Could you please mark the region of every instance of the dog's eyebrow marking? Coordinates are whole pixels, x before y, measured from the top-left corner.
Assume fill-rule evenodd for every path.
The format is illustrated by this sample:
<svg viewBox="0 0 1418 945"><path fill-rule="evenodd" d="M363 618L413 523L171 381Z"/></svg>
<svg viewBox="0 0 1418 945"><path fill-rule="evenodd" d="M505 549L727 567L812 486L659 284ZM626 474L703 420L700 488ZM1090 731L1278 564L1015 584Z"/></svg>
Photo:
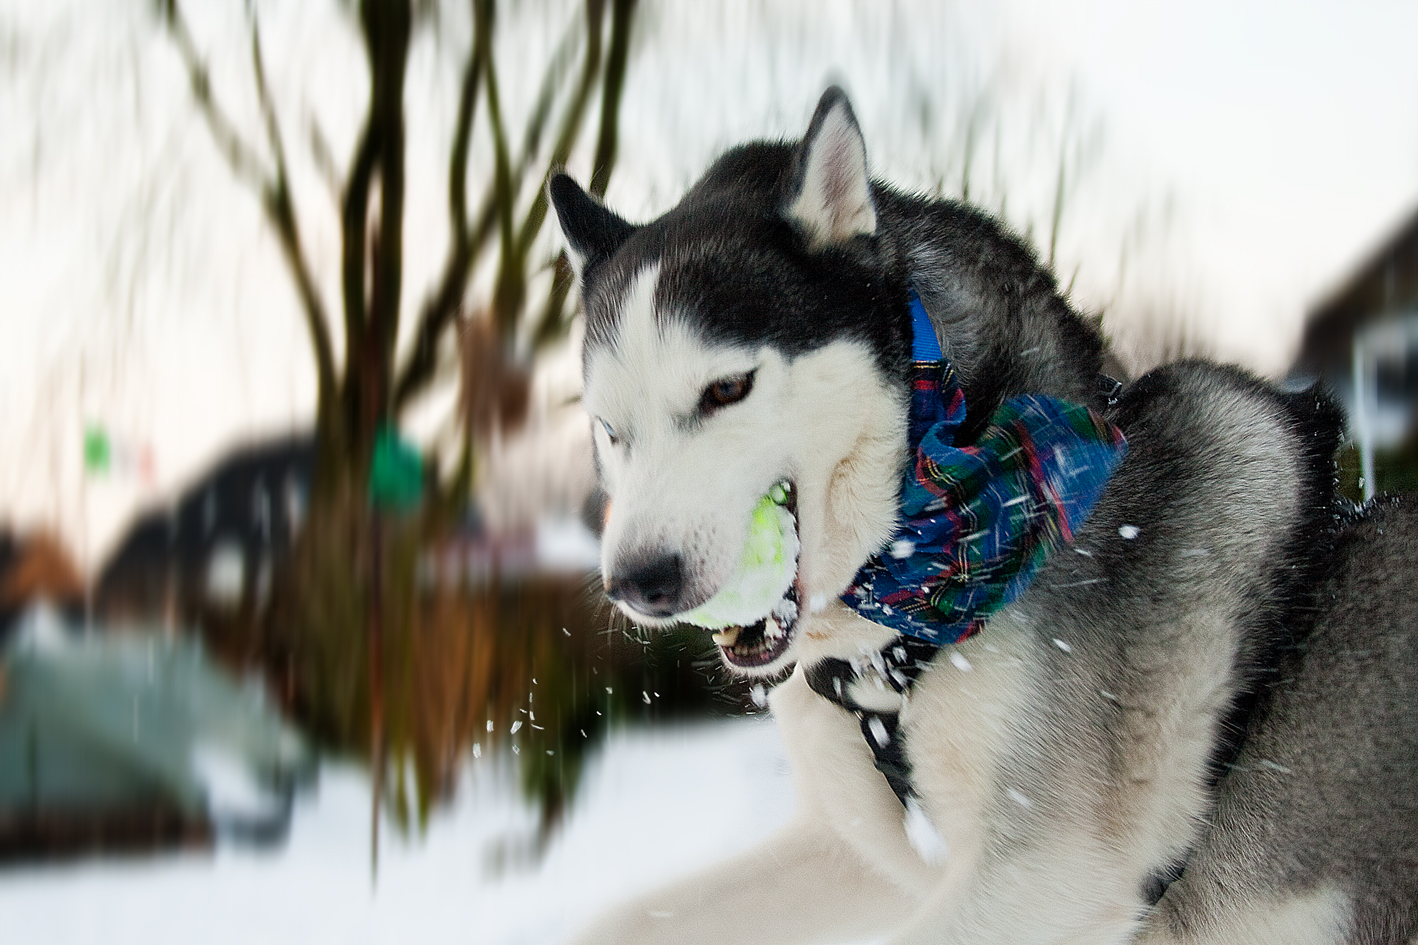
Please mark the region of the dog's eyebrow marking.
<svg viewBox="0 0 1418 945"><path fill-rule="evenodd" d="M609 347L616 356L632 362L636 353L649 353L657 342L661 330L660 319L656 309L656 288L660 277L661 265L657 260L643 266L631 276L617 309L617 337Z"/></svg>
<svg viewBox="0 0 1418 945"><path fill-rule="evenodd" d="M618 333L611 342L597 347L588 358L588 377L596 375L595 393L583 400L583 405L596 419L611 423L621 444L627 448L637 440L638 424L649 404L655 404L654 413L682 433L693 433L708 419L699 408L706 385L736 374L756 374L763 365L762 353L748 348L709 342L696 325L693 315L658 300L657 290L662 274L659 260L645 264L630 278L618 305Z"/></svg>
<svg viewBox="0 0 1418 945"><path fill-rule="evenodd" d="M653 307L654 288L659 276L659 263L652 262L635 271L628 279L622 296L613 303L616 330L613 335L601 339L587 350L585 365L586 384L581 399L583 409L595 420L611 423L623 444L629 444L636 439L635 406L641 395L636 393L636 381L629 373L631 365L638 363L657 363L658 334Z"/></svg>

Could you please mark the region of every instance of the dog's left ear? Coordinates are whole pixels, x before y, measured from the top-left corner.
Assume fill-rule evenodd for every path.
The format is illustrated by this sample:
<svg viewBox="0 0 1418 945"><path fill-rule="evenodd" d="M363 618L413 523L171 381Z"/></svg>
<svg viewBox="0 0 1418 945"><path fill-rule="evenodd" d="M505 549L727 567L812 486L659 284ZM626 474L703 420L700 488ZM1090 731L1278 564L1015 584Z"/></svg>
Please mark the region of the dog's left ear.
<svg viewBox="0 0 1418 945"><path fill-rule="evenodd" d="M635 227L606 207L594 197L588 194L566 173L556 172L547 182L547 193L567 242L568 255L579 280L592 264L613 254L634 231Z"/></svg>
<svg viewBox="0 0 1418 945"><path fill-rule="evenodd" d="M876 214L871 195L864 140L846 95L838 86L827 88L820 101L798 152L796 187L785 206L785 215L804 232L813 250L844 243L859 235L872 235L876 229Z"/></svg>

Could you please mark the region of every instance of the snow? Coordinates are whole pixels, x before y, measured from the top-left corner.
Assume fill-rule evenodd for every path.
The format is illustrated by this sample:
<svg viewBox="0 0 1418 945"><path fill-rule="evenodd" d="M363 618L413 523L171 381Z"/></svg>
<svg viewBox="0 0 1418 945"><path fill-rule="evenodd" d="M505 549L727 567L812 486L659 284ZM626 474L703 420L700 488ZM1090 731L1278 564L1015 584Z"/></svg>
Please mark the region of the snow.
<svg viewBox="0 0 1418 945"><path fill-rule="evenodd" d="M868 726L872 736L878 746L884 748L890 743L890 735L886 729L884 724L880 717L875 715L868 716Z"/></svg>
<svg viewBox="0 0 1418 945"><path fill-rule="evenodd" d="M289 841L277 851L221 846L213 853L184 853L139 859L102 860L0 873L0 907L8 941L156 945L167 943L369 943L418 941L515 945L563 942L597 912L624 897L745 849L782 824L792 809L790 779L777 728L766 716L691 726L615 732L590 766L566 824L538 865L529 864L536 826L532 809L521 799L508 758L486 754L471 765L463 789L452 807L434 816L424 837L402 836L387 822L381 828L378 882L370 876L369 783L358 767L344 763L327 764L316 792L297 801Z"/></svg>
<svg viewBox="0 0 1418 945"><path fill-rule="evenodd" d="M599 540L579 519L568 517L548 518L544 516L537 519L535 540L537 561L544 568L557 571L596 571L600 566L600 549Z"/></svg>
<svg viewBox="0 0 1418 945"><path fill-rule="evenodd" d="M220 743L199 744L193 750L192 765L198 781L205 790L207 805L212 817L218 824L235 821L263 822L277 818L282 801L279 796L259 783L248 759L242 757L228 746Z"/></svg>
<svg viewBox="0 0 1418 945"><path fill-rule="evenodd" d="M908 840L925 863L933 865L943 864L948 857L949 849L948 844L930 821L917 799L913 796L907 798L903 821Z"/></svg>

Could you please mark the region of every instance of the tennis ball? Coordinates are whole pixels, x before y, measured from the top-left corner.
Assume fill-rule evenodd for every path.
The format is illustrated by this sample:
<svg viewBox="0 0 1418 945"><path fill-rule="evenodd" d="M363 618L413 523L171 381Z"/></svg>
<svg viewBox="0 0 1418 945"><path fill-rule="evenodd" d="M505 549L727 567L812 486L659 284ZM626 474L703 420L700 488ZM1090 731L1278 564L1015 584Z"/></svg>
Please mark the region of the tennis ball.
<svg viewBox="0 0 1418 945"><path fill-rule="evenodd" d="M748 531L736 572L710 600L681 616L680 620L708 629L751 625L772 613L791 588L796 575L797 560L800 547L793 514L786 508L787 490L780 483L762 497L751 512Z"/></svg>

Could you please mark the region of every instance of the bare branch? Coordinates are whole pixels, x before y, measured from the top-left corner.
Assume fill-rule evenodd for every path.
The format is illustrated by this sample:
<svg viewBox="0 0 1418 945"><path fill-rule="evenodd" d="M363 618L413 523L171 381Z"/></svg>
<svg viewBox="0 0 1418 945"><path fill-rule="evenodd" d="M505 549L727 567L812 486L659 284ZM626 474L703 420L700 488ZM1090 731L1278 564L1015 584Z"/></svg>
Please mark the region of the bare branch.
<svg viewBox="0 0 1418 945"><path fill-rule="evenodd" d="M574 50L569 41L575 38L574 23L565 41L544 76L537 102L524 139L523 152L513 171L513 191L520 192L525 175L531 166L553 103L556 81L562 73L565 61ZM474 263L492 235L497 223L496 190L491 190L485 195L470 231L472 251L470 265ZM564 164L582 125L584 106L579 108L572 106L564 116L557 143L545 166L552 167ZM590 78L588 90L593 89L600 59L600 11L604 5L603 0L588 0L588 7L595 10L595 20L589 31L595 48L588 50ZM545 215L545 195L539 190L534 197L533 209L529 210L528 221L532 219L538 200L543 204L541 213ZM525 258L524 242L529 247L531 240L519 236L519 250ZM530 223L525 220L519 234L529 233Z"/></svg>
<svg viewBox="0 0 1418 945"><path fill-rule="evenodd" d="M524 134L520 164L520 170L524 170L530 166L540 147L541 137L549 121L556 94L580 44L581 32L578 28L578 20L574 18L567 28L543 75L536 100ZM588 0L589 4L595 7L587 21L586 32L588 43L599 43L599 37L602 0ZM595 55L599 59L599 51Z"/></svg>
<svg viewBox="0 0 1418 945"><path fill-rule="evenodd" d="M604 196L616 158L618 119L618 113L628 62L630 33L637 0L613 0L610 48L608 54L602 98L602 114L589 191L597 197Z"/></svg>
<svg viewBox="0 0 1418 945"><path fill-rule="evenodd" d="M1046 267L1052 270L1055 263L1058 240L1064 210L1067 175L1067 154L1066 144L1060 146L1060 153L1057 171L1056 184L1052 211Z"/></svg>
<svg viewBox="0 0 1418 945"><path fill-rule="evenodd" d="M310 116L308 130L313 160L324 180L337 207L342 203L343 186L340 180L340 173L329 142L317 118Z"/></svg>
<svg viewBox="0 0 1418 945"><path fill-rule="evenodd" d="M286 163L284 146L274 102L268 85L261 43L261 34L259 23L253 10L251 28L251 54L259 104L265 125L266 133L275 157L276 167L276 174L282 181L286 179Z"/></svg>
<svg viewBox="0 0 1418 945"><path fill-rule="evenodd" d="M602 98L602 112L591 189L597 196L603 196L615 161L619 103L623 91L628 59L630 32L637 0L613 0L610 47L607 59ZM564 309L575 279L564 251L556 260L552 286L542 311L533 327L532 344L534 348L542 347L561 335L566 326ZM534 232L524 234L523 252L528 252ZM545 214L545 192L540 195Z"/></svg>
<svg viewBox="0 0 1418 945"><path fill-rule="evenodd" d="M561 128L547 164L548 168L556 168L565 164L583 125L585 113L600 70L602 55L602 24L604 13L605 0L586 0L586 18L588 45L580 81L577 86L575 95L563 118ZM539 188L521 228L518 240L518 252L525 258L545 219L548 208L545 190Z"/></svg>
<svg viewBox="0 0 1418 945"><path fill-rule="evenodd" d="M198 51L176 0L165 0L160 7L163 19L183 61L195 102L219 150L237 178L260 192L267 186L270 176L258 154L241 136L212 93L210 74Z"/></svg>
<svg viewBox="0 0 1418 945"><path fill-rule="evenodd" d="M275 161L275 181L266 188L265 202L268 214L276 224L286 258L296 282L316 358L321 394L333 393L335 386L335 364L326 311L310 271L292 202L285 150L276 109L267 78L262 49L260 27L253 9L251 26L252 42L251 52L257 92L269 142Z"/></svg>
<svg viewBox="0 0 1418 945"><path fill-rule="evenodd" d="M434 373L438 338L452 321L460 305L477 251L468 223L466 182L472 123L483 70L480 42L475 38L462 79L449 166L449 205L452 242L438 288L424 304L420 317L412 354L398 377L393 394L393 409L397 413L409 399ZM482 27L475 22L475 30Z"/></svg>
<svg viewBox="0 0 1418 945"><path fill-rule="evenodd" d="M240 135L213 95L208 71L199 54L176 0L166 0L160 10L186 67L195 100L217 145L237 178L257 192L266 215L275 228L296 286L315 355L320 396L323 405L335 392L335 371L333 351L324 306L304 255L300 234L290 195L284 153L272 97L266 79L258 24L252 19L252 55L259 100L276 165L268 171L254 149Z"/></svg>
<svg viewBox="0 0 1418 945"><path fill-rule="evenodd" d="M489 120L494 146L494 189L499 231L499 272L494 291L493 316L499 339L505 343L511 339L524 297L525 279L520 257L516 253L517 242L512 220L512 212L516 195L513 190L510 160L502 114L496 67L492 54L491 32L494 13L493 0L473 0L481 26L478 33L485 78Z"/></svg>
<svg viewBox="0 0 1418 945"><path fill-rule="evenodd" d="M464 71L456 116L455 131L449 165L449 194L450 228L453 234L454 246L450 254L450 261L466 256L469 239L467 213L467 163L470 150L471 130L483 67L480 44L476 40ZM447 282L451 273L446 273L443 281Z"/></svg>
<svg viewBox="0 0 1418 945"><path fill-rule="evenodd" d="M336 377L334 357L325 309L304 255L298 225L287 188L281 183L268 190L263 197L263 206L276 228L284 254L296 284L316 360L320 399L323 405L336 391Z"/></svg>
<svg viewBox="0 0 1418 945"><path fill-rule="evenodd" d="M541 349L562 336L566 329L565 306L575 282L573 270L564 250L558 256L554 264L553 283L545 304L532 330L531 339L531 346L534 351Z"/></svg>
<svg viewBox="0 0 1418 945"><path fill-rule="evenodd" d="M473 109L463 112L470 75L482 78L483 61L478 57L479 41L475 33L474 48L464 75L464 98L460 98L459 122L455 127L454 152L450 167L450 212L456 238L437 289L424 303L414 344L397 382L394 399L395 409L401 409L434 374L437 342L457 316L471 272L501 220L500 192L494 185L480 202L475 218L466 218L466 155L457 152L465 117L470 125ZM570 24L547 67L524 132L519 159L511 166L510 193L518 194L535 160L565 75L579 49L582 27L588 38L585 58L569 104L562 115L552 150L544 166L551 167L564 164L583 125L588 101L600 77L605 0L587 0L583 11ZM544 192L539 188L527 217L518 230L517 253L523 268L546 209ZM567 293L554 286L553 297L561 300L540 313L537 325L541 327L554 307L553 324L558 324ZM544 333L538 327L533 334L539 339ZM483 26L475 17L475 29Z"/></svg>

